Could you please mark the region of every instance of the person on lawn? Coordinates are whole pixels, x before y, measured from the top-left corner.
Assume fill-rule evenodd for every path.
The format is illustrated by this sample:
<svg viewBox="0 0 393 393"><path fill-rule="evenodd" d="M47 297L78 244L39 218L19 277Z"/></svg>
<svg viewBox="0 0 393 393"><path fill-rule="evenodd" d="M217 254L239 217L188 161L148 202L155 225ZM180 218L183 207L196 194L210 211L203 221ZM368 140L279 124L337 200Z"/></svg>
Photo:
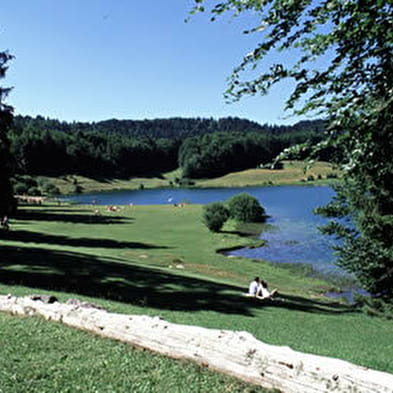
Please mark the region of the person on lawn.
<svg viewBox="0 0 393 393"><path fill-rule="evenodd" d="M248 295L253 296L258 296L259 292L260 292L261 282L259 277L255 277L255 279L251 282L249 286L249 290Z"/></svg>
<svg viewBox="0 0 393 393"><path fill-rule="evenodd" d="M268 287L266 281L262 280L258 277L254 277L256 278L250 283L249 288L248 296L257 297L255 298L262 299L273 299L273 298L277 293L277 289L275 289L270 292L269 293Z"/></svg>
<svg viewBox="0 0 393 393"><path fill-rule="evenodd" d="M273 299L273 298L277 293L278 292L277 289L274 289L270 292L269 293L267 282L263 280L260 280L260 287L258 288L258 292L261 297L261 298L266 299Z"/></svg>

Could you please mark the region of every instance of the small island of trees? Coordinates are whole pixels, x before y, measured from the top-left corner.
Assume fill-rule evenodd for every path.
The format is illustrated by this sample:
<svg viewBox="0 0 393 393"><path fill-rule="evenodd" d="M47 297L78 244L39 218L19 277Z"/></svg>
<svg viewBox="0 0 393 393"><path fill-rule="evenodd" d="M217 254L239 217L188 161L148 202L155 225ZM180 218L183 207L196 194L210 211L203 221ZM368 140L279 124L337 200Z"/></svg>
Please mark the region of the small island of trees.
<svg viewBox="0 0 393 393"><path fill-rule="evenodd" d="M230 198L224 203L218 202L214 202L207 204L203 207L203 217L205 225L213 232L219 232L229 217L236 221L245 223L254 222L264 222L266 218L265 210L256 198L246 193L241 193L243 194L236 195Z"/></svg>

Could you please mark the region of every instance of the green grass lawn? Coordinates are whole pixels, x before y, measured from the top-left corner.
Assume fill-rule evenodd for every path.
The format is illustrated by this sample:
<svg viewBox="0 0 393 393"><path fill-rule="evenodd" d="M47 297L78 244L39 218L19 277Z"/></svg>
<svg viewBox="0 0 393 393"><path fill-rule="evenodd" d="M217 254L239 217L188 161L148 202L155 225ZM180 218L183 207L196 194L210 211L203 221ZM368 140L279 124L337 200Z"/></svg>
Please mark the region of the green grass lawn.
<svg viewBox="0 0 393 393"><path fill-rule="evenodd" d="M93 206L65 206L22 207L17 218L11 219L11 230L0 234L0 293L18 295L50 292L64 301L73 296L97 303L114 312L157 315L172 322L223 329L246 330L267 343L289 346L296 350L340 358L365 366L393 373L393 321L367 316L344 304L338 303L321 296L330 286L326 282L297 275L291 270L285 269L260 261L225 257L216 250L253 243L252 239L240 235L231 222L221 233L211 234L201 221L201 205L188 205L183 208L168 206L142 206L124 207L118 212L108 212L100 206L101 216L93 215ZM127 376L119 375L119 383L111 391L111 381L130 366L131 358L140 356L149 358L147 369L154 374L154 365L157 361L163 366L157 377L151 376L152 384L158 383L166 368L174 367L173 376L164 381L165 387L171 384L183 386L170 391L188 391L181 381L190 377L196 385L195 391L244 391L243 387L229 388L234 382L219 383L221 376L212 376L212 382L203 382L211 376L201 376L201 368L191 365L184 378L180 371L185 365L129 349L124 345L38 320L17 318L1 315L0 336L7 351L11 351L14 361L5 368L0 366L0 389L13 378L13 367L17 379L15 391L78 391L65 384L63 390L56 389L66 383L55 373L50 373L44 360L32 360L35 365L34 371L27 371L26 352L30 350L32 359L46 356L40 347L49 348L59 360L56 366L72 374L79 371L83 375L79 381L82 392L126 391L121 387L128 382ZM281 298L274 302L261 304L240 296L246 290L248 283L256 275L260 275L280 290ZM107 366L108 379L94 391L94 375L99 376L100 365L93 369L92 359L111 359ZM141 386L128 391L165 391L142 383L143 360L135 360L137 369L129 378L137 381L139 372ZM21 338L19 346L4 339L8 332L19 332ZM78 362L70 355L80 341L87 341L81 348ZM35 390L25 390L22 379L38 381ZM29 334L35 330L29 324L40 326L36 335ZM68 343L65 337L74 336L76 341ZM56 335L63 346L57 350ZM91 366L91 373L82 371ZM32 344L37 339L41 344Z"/></svg>
<svg viewBox="0 0 393 393"><path fill-rule="evenodd" d="M60 324L50 323L38 318L23 318L0 314L0 344L1 348L0 367L0 392L9 393L98 393L130 392L135 393L158 392L188 392L193 393L214 392L262 393L267 391L261 388L248 385L232 378L211 372L207 368L183 361L176 361L144 351L131 348L129 345L97 337L82 331L77 331Z"/></svg>

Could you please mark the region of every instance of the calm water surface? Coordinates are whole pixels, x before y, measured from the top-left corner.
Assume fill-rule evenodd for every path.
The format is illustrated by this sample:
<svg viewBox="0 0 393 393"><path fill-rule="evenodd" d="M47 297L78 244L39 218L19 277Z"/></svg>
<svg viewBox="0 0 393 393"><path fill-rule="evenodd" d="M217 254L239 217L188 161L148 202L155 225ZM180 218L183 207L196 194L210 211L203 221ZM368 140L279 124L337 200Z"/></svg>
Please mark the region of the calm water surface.
<svg viewBox="0 0 393 393"><path fill-rule="evenodd" d="M256 259L260 258L279 263L307 263L324 272L338 271L338 268L333 265L335 258L330 247L335 242L331 237L321 235L317 228L327 221L312 213L313 208L326 204L335 193L330 187L310 186L279 186L277 187L268 187L208 189L162 189L131 191L123 191L80 195L65 199L77 201L84 204L116 205L133 203L138 205L163 204L171 204L183 202L203 204L215 201L224 201L231 196L244 192L251 194L258 199L270 217L268 221L272 229L262 232L259 238L267 240L268 244L266 247L251 249L244 249L233 252L232 254Z"/></svg>

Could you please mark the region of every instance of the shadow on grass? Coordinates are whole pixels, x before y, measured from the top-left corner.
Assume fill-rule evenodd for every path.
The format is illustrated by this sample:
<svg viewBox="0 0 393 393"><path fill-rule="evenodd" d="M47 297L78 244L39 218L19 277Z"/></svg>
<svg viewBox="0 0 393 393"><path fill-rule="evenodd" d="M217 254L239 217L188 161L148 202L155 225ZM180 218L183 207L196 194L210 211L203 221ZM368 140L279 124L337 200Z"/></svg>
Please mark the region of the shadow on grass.
<svg viewBox="0 0 393 393"><path fill-rule="evenodd" d="M70 213L74 214L75 213L75 209L65 208L53 208L55 209L50 208L49 209L45 206L45 212L52 211L56 213ZM92 208L89 209L89 208L84 209L78 208L78 212L81 213L92 213ZM19 210L17 214L19 217L19 215L23 216L23 210ZM41 207L40 210L43 210ZM30 210L34 211L33 209ZM25 211L27 210L26 208Z"/></svg>
<svg viewBox="0 0 393 393"><path fill-rule="evenodd" d="M111 259L97 258L93 256L79 253L58 251L24 247L18 248L6 246L0 248L0 282L9 285L20 285L48 290L53 290L147 306L161 309L187 311L209 310L223 313L254 316L256 310L262 307L283 307L289 310L300 310L315 313L339 313L351 311L349 307L285 295L281 300L263 303L241 296L242 289L236 286L218 283L198 278L187 277L160 270L133 265Z"/></svg>
<svg viewBox="0 0 393 393"><path fill-rule="evenodd" d="M132 176L126 175L119 175L118 177L102 176L96 176L93 174L86 176L90 179L103 183L109 183L120 179L121 180L130 180L134 178L140 178L138 177L149 178L155 178L164 179L163 173L160 169L160 171L155 170L157 171L151 171L147 173L137 173ZM172 170L177 168L172 168L168 170Z"/></svg>
<svg viewBox="0 0 393 393"><path fill-rule="evenodd" d="M326 301L306 298L300 296L296 296L287 294L281 294L273 301L269 302L269 305L276 307L287 308L293 310L325 314L338 313L349 313L357 311L349 305L337 302L333 302L327 298Z"/></svg>
<svg viewBox="0 0 393 393"><path fill-rule="evenodd" d="M246 237L250 238L259 239L262 232L266 231L266 229L270 227L268 223L267 225L265 221L261 222L239 223L236 224L236 228L232 230L222 230L219 232L224 233L236 235L242 237ZM265 216L268 217L270 216Z"/></svg>
<svg viewBox="0 0 393 393"><path fill-rule="evenodd" d="M69 215L66 210L56 209L51 210L45 209L38 210L30 209L23 209L14 217L20 220L46 221L65 222L73 223L94 224L115 224L128 223L134 219L130 218L131 217L118 216L94 215L93 210L84 210L84 212L88 212L91 214L79 214L71 210Z"/></svg>
<svg viewBox="0 0 393 393"><path fill-rule="evenodd" d="M197 310L213 310L227 313L251 315L252 304L243 302L241 298L233 294L227 292L238 288L204 280L176 275L162 271L128 264L73 252L64 252L22 247L17 249L7 246L0 249L0 282L9 285L20 285L49 290L55 290L102 298L163 309L196 311Z"/></svg>
<svg viewBox="0 0 393 393"><path fill-rule="evenodd" d="M169 247L165 246L158 246L151 244L136 242L120 241L104 238L80 238L82 237L75 238L59 235L52 235L29 231L19 230L14 230L0 233L0 240L17 241L25 243L34 243L51 244L65 246L80 247L103 248L118 248L122 249L127 248L154 249L165 249Z"/></svg>

